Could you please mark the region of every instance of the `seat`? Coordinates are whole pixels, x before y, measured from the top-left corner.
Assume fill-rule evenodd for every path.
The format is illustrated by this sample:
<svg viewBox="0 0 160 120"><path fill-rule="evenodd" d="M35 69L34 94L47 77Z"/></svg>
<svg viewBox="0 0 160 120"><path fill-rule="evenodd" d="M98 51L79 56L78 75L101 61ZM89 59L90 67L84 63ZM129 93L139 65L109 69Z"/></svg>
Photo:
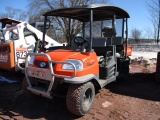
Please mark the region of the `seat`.
<svg viewBox="0 0 160 120"><path fill-rule="evenodd" d="M102 30L104 37L108 38L112 38L116 36L116 32L114 28L110 26L105 26Z"/></svg>

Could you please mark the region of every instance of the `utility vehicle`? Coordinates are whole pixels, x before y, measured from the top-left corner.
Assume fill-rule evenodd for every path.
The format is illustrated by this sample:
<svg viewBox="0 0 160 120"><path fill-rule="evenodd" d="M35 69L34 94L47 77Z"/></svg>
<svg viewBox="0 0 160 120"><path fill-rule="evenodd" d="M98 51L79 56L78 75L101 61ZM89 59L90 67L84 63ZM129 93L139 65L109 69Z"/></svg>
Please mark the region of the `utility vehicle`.
<svg viewBox="0 0 160 120"><path fill-rule="evenodd" d="M69 111L74 114L81 116L85 114L90 110L92 105L94 101L95 91L102 88L109 83L114 81L121 75L129 73L129 63L130 59L128 57L131 53L130 49L127 53L127 44L128 28L127 19L129 18L129 14L124 10L122 8L111 5L105 4L92 4L88 5L81 5L61 8L50 11L44 14L44 26L48 20L48 18L52 16L64 18L68 20L69 32L71 29L71 24L72 20L76 20L82 23L82 28L80 32L76 37L72 38L71 31L69 33L70 39L67 46L53 47L44 50L43 45L39 53L28 53L26 58L25 69L25 77L23 81L22 87L24 91L28 90L32 93L48 98L52 98L56 94L60 94L60 91L66 91L66 104ZM31 56L30 62L27 62L27 56ZM97 31L95 31L99 29L99 37ZM45 39L43 39L44 44Z"/></svg>
<svg viewBox="0 0 160 120"><path fill-rule="evenodd" d="M26 22L17 21L9 18L2 18L4 19L0 19L0 22L2 22L2 30L3 40L0 41L0 69L3 69L11 71L21 71L21 67L24 68L25 62L25 57L28 52L32 53L37 51L38 46L40 46L40 44L42 41L42 39L43 33L37 29ZM47 35L45 36L47 45L44 47L49 48L49 46L62 46L63 44L57 42L48 36Z"/></svg>

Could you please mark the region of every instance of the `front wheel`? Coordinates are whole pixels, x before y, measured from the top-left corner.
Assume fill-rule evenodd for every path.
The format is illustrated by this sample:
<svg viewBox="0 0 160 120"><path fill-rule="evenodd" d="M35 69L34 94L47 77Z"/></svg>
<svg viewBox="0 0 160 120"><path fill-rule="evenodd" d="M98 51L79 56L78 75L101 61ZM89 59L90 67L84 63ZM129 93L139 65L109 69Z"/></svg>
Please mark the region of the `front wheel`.
<svg viewBox="0 0 160 120"><path fill-rule="evenodd" d="M22 82L22 87L23 93L29 97L32 97L33 96L29 90L27 90L28 85L29 86L26 78L24 78Z"/></svg>
<svg viewBox="0 0 160 120"><path fill-rule="evenodd" d="M84 84L72 85L70 85L70 86L67 93L66 102L68 110L72 113L77 115L81 116L87 113L90 109L94 101L95 91L95 90L94 86L92 82L88 82Z"/></svg>
<svg viewBox="0 0 160 120"><path fill-rule="evenodd" d="M29 93L27 89L28 85L26 78L24 78L22 82L22 89L25 94L28 94Z"/></svg>

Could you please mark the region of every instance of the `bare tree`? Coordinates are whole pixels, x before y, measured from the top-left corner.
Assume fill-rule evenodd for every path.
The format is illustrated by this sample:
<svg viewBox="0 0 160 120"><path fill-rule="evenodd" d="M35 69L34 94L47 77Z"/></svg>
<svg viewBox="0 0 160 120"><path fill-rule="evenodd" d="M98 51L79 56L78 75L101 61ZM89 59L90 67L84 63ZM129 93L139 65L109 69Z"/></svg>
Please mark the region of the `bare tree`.
<svg viewBox="0 0 160 120"><path fill-rule="evenodd" d="M22 20L22 21L26 20L27 16L27 13L24 11L20 9L10 7L6 7L5 9L5 13L0 13L0 18L4 18L5 17L9 18L13 18L17 20Z"/></svg>
<svg viewBox="0 0 160 120"><path fill-rule="evenodd" d="M142 38L146 38L148 40L153 39L153 36L155 36L154 38L156 39L156 37L154 34L156 32L153 32L152 28L148 26L149 27L144 28L144 31L145 33Z"/></svg>
<svg viewBox="0 0 160 120"><path fill-rule="evenodd" d="M131 31L131 36L135 41L138 45L140 42L140 40L142 33L141 31L135 28L134 27Z"/></svg>
<svg viewBox="0 0 160 120"><path fill-rule="evenodd" d="M29 22L36 22L37 20L39 21L43 20L42 19L41 15L47 11L52 10L57 8L61 8L67 6L71 6L83 4L100 3L106 3L110 0L30 0L29 3L29 11L28 11L30 15ZM56 18L56 17L52 20L55 22L53 22L57 28L58 28L59 32L63 33L63 37L64 35L67 40L71 39L70 38L68 35L68 27L69 23L68 19L64 18ZM77 20L72 20L71 23L71 33L70 33L72 37L73 37L78 34L81 30L81 26L80 22L76 21ZM62 36L61 38L63 38Z"/></svg>
<svg viewBox="0 0 160 120"><path fill-rule="evenodd" d="M158 30L159 28L159 0L151 0L147 2L147 8L150 15L150 18L149 18L152 24L153 32L153 38L156 40L160 38L158 38L159 34Z"/></svg>

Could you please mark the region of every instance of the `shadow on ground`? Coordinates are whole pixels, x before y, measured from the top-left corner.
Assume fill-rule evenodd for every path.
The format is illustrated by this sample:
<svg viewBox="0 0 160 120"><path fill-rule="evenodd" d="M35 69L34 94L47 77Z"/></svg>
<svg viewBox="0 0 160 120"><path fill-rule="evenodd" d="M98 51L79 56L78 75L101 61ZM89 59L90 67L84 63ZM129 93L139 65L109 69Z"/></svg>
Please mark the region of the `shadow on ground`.
<svg viewBox="0 0 160 120"><path fill-rule="evenodd" d="M9 116L10 118L21 119L22 115L24 118L31 119L37 119L44 118L48 120L62 120L66 119L67 120L74 119L78 118L78 117L72 114L67 110L65 102L65 99L59 98L57 98L57 97L52 100L44 98L37 96L28 96L24 94L20 88L20 84L19 86L18 83L15 83L11 84L7 84L9 85L3 84L5 90L0 89L0 115L1 117L2 115L4 120L5 116ZM13 86L17 87L16 88L16 89L12 87ZM2 85L1 83L0 85Z"/></svg>
<svg viewBox="0 0 160 120"><path fill-rule="evenodd" d="M160 84L157 84L155 81L155 73L131 73L133 74L129 74L128 77L124 78L125 79L120 79L116 82L110 84L105 87L105 88L110 90L110 91L114 93L137 98L149 100L156 101L160 101Z"/></svg>
<svg viewBox="0 0 160 120"><path fill-rule="evenodd" d="M0 71L0 76L2 76L8 79L14 80L18 81L16 83L12 83L10 84L6 82L0 82L0 119L23 119L25 118L29 120L32 119L41 119L43 118L49 120L67 120L79 118L79 117L72 114L67 110L66 106L65 99L59 98L56 97L52 100L37 96L33 95L32 97L24 94L21 88L21 84L24 77L24 75L23 74L5 71Z"/></svg>
<svg viewBox="0 0 160 120"><path fill-rule="evenodd" d="M22 119L27 118L28 120L31 119L41 119L43 118L49 120L70 120L79 118L79 117L72 114L67 110L66 106L65 99L55 97L53 100L51 100L37 96L31 97L26 96L21 89L21 79L25 76L18 76L19 82L10 84L4 82L0 82L0 119L11 119L11 118L16 119ZM109 84L105 87L105 89L109 89L112 93L114 93L127 96L154 101L160 101L160 85L156 83L154 79L155 73L133 73L128 76L128 77L124 79L120 79L116 82Z"/></svg>

